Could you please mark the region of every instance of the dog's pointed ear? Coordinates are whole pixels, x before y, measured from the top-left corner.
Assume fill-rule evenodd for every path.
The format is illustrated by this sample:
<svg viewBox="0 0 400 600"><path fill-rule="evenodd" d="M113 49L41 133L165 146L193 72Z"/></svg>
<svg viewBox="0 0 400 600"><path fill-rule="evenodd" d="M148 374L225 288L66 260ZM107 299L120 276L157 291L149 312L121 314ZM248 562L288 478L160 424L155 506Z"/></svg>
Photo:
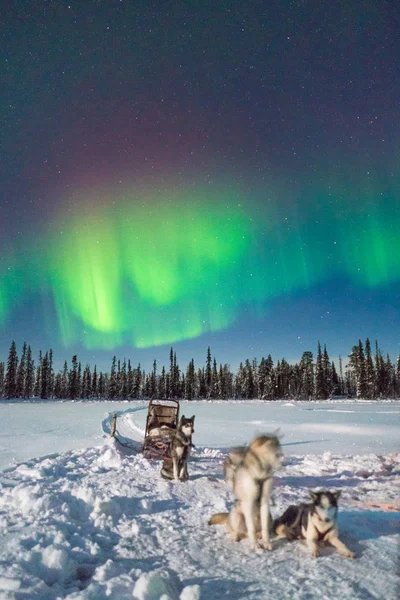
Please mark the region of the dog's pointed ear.
<svg viewBox="0 0 400 600"><path fill-rule="evenodd" d="M195 419L195 415L193 415L190 420L191 420L193 423Z"/></svg>
<svg viewBox="0 0 400 600"><path fill-rule="evenodd" d="M338 501L341 495L342 491L343 490L338 490L334 492L333 493L334 498L335 496L336 501Z"/></svg>
<svg viewBox="0 0 400 600"><path fill-rule="evenodd" d="M273 433L274 436L278 438L278 440L281 440L284 436L283 432L282 434L280 428L277 428Z"/></svg>
<svg viewBox="0 0 400 600"><path fill-rule="evenodd" d="M180 419L182 422L185 418L185 417L182 413L182 415Z"/></svg>
<svg viewBox="0 0 400 600"><path fill-rule="evenodd" d="M315 492L311 490L309 490L309 493L313 502L316 502L318 498L318 494Z"/></svg>

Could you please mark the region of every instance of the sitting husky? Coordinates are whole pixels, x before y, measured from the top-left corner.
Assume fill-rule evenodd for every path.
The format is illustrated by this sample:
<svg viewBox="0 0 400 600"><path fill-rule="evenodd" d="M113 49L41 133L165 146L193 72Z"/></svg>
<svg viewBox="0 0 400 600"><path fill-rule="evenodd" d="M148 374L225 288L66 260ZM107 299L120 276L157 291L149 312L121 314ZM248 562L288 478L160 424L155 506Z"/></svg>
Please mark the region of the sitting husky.
<svg viewBox="0 0 400 600"><path fill-rule="evenodd" d="M338 502L341 492L319 491L320 492L309 491L313 502L308 504L292 505L288 507L281 517L274 521L274 530L279 537L283 537L290 540L299 539L305 539L312 552L312 557L318 557L320 554L318 546L318 542L328 542L337 549L339 553L345 557L354 558L355 554L346 547L344 543L339 540L337 522Z"/></svg>
<svg viewBox="0 0 400 600"><path fill-rule="evenodd" d="M230 513L218 513L209 520L209 525L225 523L233 538L236 542L248 535L253 550L260 546L266 549L271 549L270 538L270 532L272 521L270 513L270 502L272 487L272 480L273 472L280 467L281 459L281 449L279 439L276 435L262 435L255 438L246 450L239 449L232 460L232 465L229 461L225 466L225 473L229 472L229 477L232 481L233 492L236 496L236 502ZM257 540L257 535L261 531L261 545Z"/></svg>
<svg viewBox="0 0 400 600"><path fill-rule="evenodd" d="M161 474L164 478L176 481L183 481L188 479L188 475L187 464L192 446L192 435L194 432L194 425L195 415L187 419L183 414L171 440L166 458L164 459Z"/></svg>

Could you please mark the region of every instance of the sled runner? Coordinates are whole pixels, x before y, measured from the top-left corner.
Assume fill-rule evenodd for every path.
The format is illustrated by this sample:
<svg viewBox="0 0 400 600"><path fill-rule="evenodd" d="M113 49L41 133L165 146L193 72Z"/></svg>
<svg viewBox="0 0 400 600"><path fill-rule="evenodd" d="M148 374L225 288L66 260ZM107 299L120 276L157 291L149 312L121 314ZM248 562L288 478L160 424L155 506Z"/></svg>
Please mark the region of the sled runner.
<svg viewBox="0 0 400 600"><path fill-rule="evenodd" d="M179 416L179 400L162 400L152 399L149 403L148 412L146 422L145 436L143 448L143 455L149 459L162 459L166 458L169 445L177 427Z"/></svg>

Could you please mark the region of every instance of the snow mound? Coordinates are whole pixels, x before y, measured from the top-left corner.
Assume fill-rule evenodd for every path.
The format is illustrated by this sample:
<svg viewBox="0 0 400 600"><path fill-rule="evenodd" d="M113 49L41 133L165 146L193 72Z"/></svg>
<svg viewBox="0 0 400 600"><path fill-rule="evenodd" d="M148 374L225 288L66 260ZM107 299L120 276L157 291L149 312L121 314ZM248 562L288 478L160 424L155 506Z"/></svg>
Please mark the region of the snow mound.
<svg viewBox="0 0 400 600"><path fill-rule="evenodd" d="M197 585L183 587L176 573L168 569L160 569L147 573L143 573L139 578L134 587L133 594L133 598L140 600L200 600L200 587Z"/></svg>

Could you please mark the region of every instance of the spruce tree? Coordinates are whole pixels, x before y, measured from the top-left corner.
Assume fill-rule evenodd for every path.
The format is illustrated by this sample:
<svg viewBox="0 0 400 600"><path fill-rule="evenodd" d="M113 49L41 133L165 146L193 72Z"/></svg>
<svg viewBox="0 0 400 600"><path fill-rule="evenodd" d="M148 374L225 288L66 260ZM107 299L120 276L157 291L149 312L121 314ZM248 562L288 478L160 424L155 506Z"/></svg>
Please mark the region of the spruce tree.
<svg viewBox="0 0 400 600"><path fill-rule="evenodd" d="M62 397L62 373L57 373L54 378L54 382L53 397L57 399L63 398Z"/></svg>
<svg viewBox="0 0 400 600"><path fill-rule="evenodd" d="M394 380L394 369L388 353L384 364L385 376L385 396L389 398L393 398L394 394L394 386L393 388Z"/></svg>
<svg viewBox="0 0 400 600"><path fill-rule="evenodd" d="M117 362L116 382L116 398L121 398L122 383L121 378L121 366L119 358Z"/></svg>
<svg viewBox="0 0 400 600"><path fill-rule="evenodd" d="M280 393L279 397L284 398L290 397L290 385L291 369L288 363L285 358L281 358L280 364L279 375L280 379L279 383Z"/></svg>
<svg viewBox="0 0 400 600"><path fill-rule="evenodd" d="M120 386L119 391L120 389L119 396L120 398L126 400L128 397L128 388L127 369L126 360L125 357L121 367L120 376Z"/></svg>
<svg viewBox="0 0 400 600"><path fill-rule="evenodd" d="M330 397L332 392L332 378L331 365L328 354L327 349L325 344L324 346L324 350L322 358L322 362L324 377L324 383L326 398Z"/></svg>
<svg viewBox="0 0 400 600"><path fill-rule="evenodd" d="M4 396L4 392L5 374L5 366L4 362L0 362L0 398L3 398Z"/></svg>
<svg viewBox="0 0 400 600"><path fill-rule="evenodd" d="M141 397L142 393L142 379L140 362L135 370L134 377L133 398L138 399Z"/></svg>
<svg viewBox="0 0 400 600"><path fill-rule="evenodd" d="M150 379L150 391L149 393L151 399L156 398L157 394L157 361L154 359L153 363L153 367Z"/></svg>
<svg viewBox="0 0 400 600"><path fill-rule="evenodd" d="M78 362L77 379L77 397L82 397L82 366L80 361Z"/></svg>
<svg viewBox="0 0 400 600"><path fill-rule="evenodd" d="M165 398L167 399L171 398L171 379L170 372L167 372L166 375L166 382L165 391L166 389Z"/></svg>
<svg viewBox="0 0 400 600"><path fill-rule="evenodd" d="M54 380L53 359L53 351L50 347L48 358L48 397L51 398L53 397L54 384Z"/></svg>
<svg viewBox="0 0 400 600"><path fill-rule="evenodd" d="M64 362L63 369L61 377L61 398L65 399L69 397L68 380L68 365L66 359Z"/></svg>
<svg viewBox="0 0 400 600"><path fill-rule="evenodd" d="M320 342L318 341L317 357L316 361L315 372L315 396L317 400L321 399L324 400L328 397L327 390L326 386L325 373L323 362L322 352Z"/></svg>
<svg viewBox="0 0 400 600"><path fill-rule="evenodd" d="M171 347L170 350L170 360L169 381L169 391L168 398L174 398L175 396L176 391L175 380L174 357L173 347Z"/></svg>
<svg viewBox="0 0 400 600"><path fill-rule="evenodd" d="M205 375L206 390L207 396L208 397L210 397L212 393L212 360L210 347L208 347L207 352Z"/></svg>
<svg viewBox="0 0 400 600"><path fill-rule="evenodd" d="M40 397L41 393L41 387L42 367L42 352L40 349L39 353L39 357L38 366L36 370L36 376L34 388L34 396L36 397Z"/></svg>
<svg viewBox="0 0 400 600"><path fill-rule="evenodd" d="M83 374L82 381L81 398L85 399L89 399L91 397L92 381L90 367L88 364L85 367Z"/></svg>
<svg viewBox="0 0 400 600"><path fill-rule="evenodd" d="M150 398L151 384L151 377L143 371L143 375L142 375L144 383L144 395L146 399Z"/></svg>
<svg viewBox="0 0 400 600"><path fill-rule="evenodd" d="M396 393L396 397L399 398L400 396L400 355L399 353L396 364L396 380L397 384Z"/></svg>
<svg viewBox="0 0 400 600"><path fill-rule="evenodd" d="M291 374L290 397L297 399L301 398L302 388L302 372L299 364L292 365Z"/></svg>
<svg viewBox="0 0 400 600"><path fill-rule="evenodd" d="M214 399L218 399L219 397L219 383L218 378L217 363L215 358L214 356L213 363L212 371L211 384L211 395L210 397Z"/></svg>
<svg viewBox="0 0 400 600"><path fill-rule="evenodd" d="M27 350L27 346L26 342L24 342L20 361L17 372L16 383L16 397L20 398L24 398L24 393L26 373L26 364Z"/></svg>
<svg viewBox="0 0 400 600"><path fill-rule="evenodd" d="M24 392L24 398L31 398L33 394L34 389L35 377L35 371L34 362L32 358L32 353L31 348L29 345L27 350L26 367L26 372Z"/></svg>
<svg viewBox="0 0 400 600"><path fill-rule="evenodd" d="M18 365L18 358L17 354L16 345L14 341L12 341L9 353L7 364L7 369L5 377L5 396L9 399L16 397L17 371Z"/></svg>
<svg viewBox="0 0 400 600"><path fill-rule="evenodd" d="M42 359L41 374L41 381L40 396L43 400L48 398L49 384L49 359L47 351Z"/></svg>
<svg viewBox="0 0 400 600"><path fill-rule="evenodd" d="M257 395L258 398L263 399L265 398L265 390L267 373L266 372L266 361L264 357L262 357L260 363L258 367L257 380L258 384Z"/></svg>
<svg viewBox="0 0 400 600"><path fill-rule="evenodd" d="M198 397L201 398L207 398L207 394L206 379L204 366L201 370L199 367L198 371L197 376L199 388L198 393Z"/></svg>
<svg viewBox="0 0 400 600"><path fill-rule="evenodd" d="M383 362L380 350L378 345L378 341L376 339L375 344L375 397L380 399L383 395L384 381Z"/></svg>
<svg viewBox="0 0 400 600"><path fill-rule="evenodd" d="M342 359L340 355L339 356L339 395L343 395L344 393L345 386L344 383L343 370Z"/></svg>
<svg viewBox="0 0 400 600"><path fill-rule="evenodd" d="M78 368L78 364L77 355L73 355L71 363L71 370L69 371L68 384L68 395L69 399L74 400L79 397L79 391Z"/></svg>
<svg viewBox="0 0 400 600"><path fill-rule="evenodd" d="M356 395L357 399L366 398L367 394L366 375L365 362L365 358L363 345L360 339L358 346L353 346L352 352L349 356L349 365L354 373L356 391Z"/></svg>
<svg viewBox="0 0 400 600"><path fill-rule="evenodd" d="M252 366L249 360L250 359L246 359L244 369L244 397L247 399L251 399L255 397L255 388L253 372Z"/></svg>
<svg viewBox="0 0 400 600"><path fill-rule="evenodd" d="M195 396L195 372L194 359L192 358L188 365L186 374L185 383L185 399L192 400Z"/></svg>
<svg viewBox="0 0 400 600"><path fill-rule="evenodd" d="M310 351L304 351L300 363L300 367L302 375L302 392L303 398L307 400L311 400L313 396L314 388L314 376L313 357L313 353Z"/></svg>
<svg viewBox="0 0 400 600"><path fill-rule="evenodd" d="M110 381L108 391L108 397L111 399L115 399L117 395L118 392L117 387L117 366L116 357L114 354L112 361L110 376Z"/></svg>
<svg viewBox="0 0 400 600"><path fill-rule="evenodd" d="M98 398L98 382L97 367L95 364L94 366L92 378L91 390L90 394L91 398Z"/></svg>
<svg viewBox="0 0 400 600"><path fill-rule="evenodd" d="M245 380L245 372L244 367L242 362L240 362L238 370L236 374L235 381L235 397L238 398L244 398L245 396L244 388Z"/></svg>
<svg viewBox="0 0 400 600"><path fill-rule="evenodd" d="M106 395L106 379L102 371L100 371L98 381L98 397L104 399Z"/></svg>
<svg viewBox="0 0 400 600"><path fill-rule="evenodd" d="M334 395L340 395L341 393L341 387L339 378L336 369L334 361L332 361L331 366L331 394Z"/></svg>
<svg viewBox="0 0 400 600"><path fill-rule="evenodd" d="M266 371L266 378L264 391L266 399L271 400L275 399L275 389L276 383L274 365L273 360L270 353L267 358L265 367Z"/></svg>
<svg viewBox="0 0 400 600"><path fill-rule="evenodd" d="M158 384L158 397L161 399L165 399L167 398L166 379L166 370L164 365L162 369Z"/></svg>
<svg viewBox="0 0 400 600"><path fill-rule="evenodd" d="M375 371L372 357L370 341L367 337L365 344L365 377L366 391L365 391L367 399L375 399Z"/></svg>
<svg viewBox="0 0 400 600"><path fill-rule="evenodd" d="M134 380L134 373L131 365L131 361L132 360L128 359L127 374L127 396L129 399L133 398Z"/></svg>
<svg viewBox="0 0 400 600"><path fill-rule="evenodd" d="M179 397L181 393L179 387L180 389L180 370L177 361L176 352L174 352L173 359L173 369L171 381L171 397L174 398Z"/></svg>

